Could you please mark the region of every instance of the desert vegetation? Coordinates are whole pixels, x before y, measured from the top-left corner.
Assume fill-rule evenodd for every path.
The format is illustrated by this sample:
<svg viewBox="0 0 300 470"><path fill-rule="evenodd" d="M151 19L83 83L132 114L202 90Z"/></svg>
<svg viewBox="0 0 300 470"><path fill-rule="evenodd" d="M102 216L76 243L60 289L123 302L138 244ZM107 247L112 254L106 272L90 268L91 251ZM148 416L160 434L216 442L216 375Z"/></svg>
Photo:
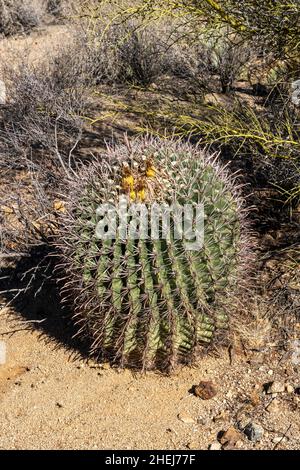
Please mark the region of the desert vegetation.
<svg viewBox="0 0 300 470"><path fill-rule="evenodd" d="M39 39L47 28L65 28L65 40L33 60L16 51L0 68L0 244L1 291L5 304L16 311L19 300L44 297L50 284L55 291L57 305L65 305L68 320L86 348L84 356L119 367L172 372L182 364L198 364L206 353L217 350L222 357L228 349L291 355L290 346L299 333L300 189L300 67L299 54L300 8L298 1L216 0L76 1L50 0L41 2L0 0L0 41ZM202 202L207 209L204 249L198 253L189 252L176 240L160 243L117 239L105 242L95 239L97 205L114 203L120 194L126 197L129 204L178 201L189 203Z"/></svg>

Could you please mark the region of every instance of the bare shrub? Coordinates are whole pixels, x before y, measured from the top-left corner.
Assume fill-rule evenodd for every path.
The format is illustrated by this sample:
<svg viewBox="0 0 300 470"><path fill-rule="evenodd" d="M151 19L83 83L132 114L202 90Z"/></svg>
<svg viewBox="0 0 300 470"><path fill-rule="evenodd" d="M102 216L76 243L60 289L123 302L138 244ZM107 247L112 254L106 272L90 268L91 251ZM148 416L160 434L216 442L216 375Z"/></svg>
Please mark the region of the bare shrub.
<svg viewBox="0 0 300 470"><path fill-rule="evenodd" d="M2 144L2 151L1 166L17 167L23 164L26 159L32 160L37 164L46 164L53 154L62 159L69 158L69 152L80 138L83 124L81 117L85 102L85 89L82 85L82 77L71 63L65 61L65 54L63 53L47 64L41 63L34 66L22 64L16 69L8 69L4 72L8 90L8 101L2 110L2 121L0 121L0 133Z"/></svg>
<svg viewBox="0 0 300 470"><path fill-rule="evenodd" d="M119 84L124 83L147 86L159 78L167 70L168 64L166 45L158 28L147 28L139 29L135 23L129 23L120 25L114 24L106 30L99 28L95 30L92 34L83 31L79 40L81 43L81 56L88 65L89 62L89 70L91 75L97 83L102 82L113 84Z"/></svg>
<svg viewBox="0 0 300 470"><path fill-rule="evenodd" d="M132 26L129 26L125 39L121 42L119 47L118 56L120 63L119 79L141 85L146 86L153 82L166 71L166 58L164 50L164 45L155 30L144 29L140 30L135 30L131 31Z"/></svg>
<svg viewBox="0 0 300 470"><path fill-rule="evenodd" d="M61 0L47 0L46 8L48 13L54 16L56 16L58 17L62 15L63 11L63 1Z"/></svg>
<svg viewBox="0 0 300 470"><path fill-rule="evenodd" d="M235 80L237 80L243 68L249 59L251 54L249 49L244 45L239 43L237 38L223 37L217 37L203 38L199 41L193 42L190 44L178 42L171 48L170 55L170 69L174 75L190 80L197 88L201 88L209 91L219 91L225 93L231 90Z"/></svg>
<svg viewBox="0 0 300 470"><path fill-rule="evenodd" d="M13 35L19 33L27 33L40 24L41 18L41 13L40 9L34 7L34 5L28 0L0 0L0 35L7 36Z"/></svg>

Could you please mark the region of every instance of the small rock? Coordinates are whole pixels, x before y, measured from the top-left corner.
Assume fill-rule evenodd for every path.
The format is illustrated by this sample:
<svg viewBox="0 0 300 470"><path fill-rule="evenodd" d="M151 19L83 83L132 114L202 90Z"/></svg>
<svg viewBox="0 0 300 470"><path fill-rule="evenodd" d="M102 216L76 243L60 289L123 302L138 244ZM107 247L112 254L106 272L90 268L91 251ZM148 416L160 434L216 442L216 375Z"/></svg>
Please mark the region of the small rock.
<svg viewBox="0 0 300 470"><path fill-rule="evenodd" d="M279 404L278 400L274 399L273 399L266 408L266 410L270 413L277 413L279 408Z"/></svg>
<svg viewBox="0 0 300 470"><path fill-rule="evenodd" d="M235 444L231 444L229 443L227 444L223 446L222 445L222 450L228 450L230 451L237 450L237 445Z"/></svg>
<svg viewBox="0 0 300 470"><path fill-rule="evenodd" d="M7 349L6 342L2 340L0 340L0 365L5 365L7 361ZM1 88L1 80L0 82L0 86ZM1 89L0 88L0 93L1 93Z"/></svg>
<svg viewBox="0 0 300 470"><path fill-rule="evenodd" d="M56 407L61 408L63 408L63 404L60 402L56 402Z"/></svg>
<svg viewBox="0 0 300 470"><path fill-rule="evenodd" d="M280 382L273 381L275 382L271 382L264 384L264 388L267 394L273 394L284 393L285 389L285 385Z"/></svg>
<svg viewBox="0 0 300 470"><path fill-rule="evenodd" d="M300 387L296 387L294 390L294 391L296 395L300 395Z"/></svg>
<svg viewBox="0 0 300 470"><path fill-rule="evenodd" d="M5 84L1 79L0 82L0 105L5 105L6 103L6 88Z"/></svg>
<svg viewBox="0 0 300 470"><path fill-rule="evenodd" d="M281 437L277 436L279 437L275 437L272 439L272 443L277 444L278 444L284 441L286 439L283 437Z"/></svg>
<svg viewBox="0 0 300 470"><path fill-rule="evenodd" d="M273 374L273 370L269 370L268 373L269 376L272 376Z"/></svg>
<svg viewBox="0 0 300 470"><path fill-rule="evenodd" d="M244 430L249 423L250 422L250 418L246 416L240 416L237 422L237 426L240 431L244 431Z"/></svg>
<svg viewBox="0 0 300 470"><path fill-rule="evenodd" d="M197 418L197 424L204 425L202 426L206 425L207 421L206 419L200 416L200 417Z"/></svg>
<svg viewBox="0 0 300 470"><path fill-rule="evenodd" d="M228 414L229 414L227 410L221 410L217 415L213 417L213 422L224 421L228 418Z"/></svg>
<svg viewBox="0 0 300 470"><path fill-rule="evenodd" d="M294 387L290 384L286 384L285 387L286 392L290 394L293 393L294 393Z"/></svg>
<svg viewBox="0 0 300 470"><path fill-rule="evenodd" d="M211 381L201 381L199 384L192 387L192 392L193 390L194 395L204 400L207 400L213 398L217 393L216 389L214 385Z"/></svg>
<svg viewBox="0 0 300 470"><path fill-rule="evenodd" d="M179 413L177 417L178 417L179 420L186 424L194 424L195 422L195 420L191 417L183 413Z"/></svg>
<svg viewBox="0 0 300 470"><path fill-rule="evenodd" d="M199 443L195 441L192 441L187 443L187 448L191 450L198 450L199 448Z"/></svg>
<svg viewBox="0 0 300 470"><path fill-rule="evenodd" d="M261 400L258 391L254 390L253 390L250 396L250 401L252 405L253 406L255 407L259 405Z"/></svg>
<svg viewBox="0 0 300 470"><path fill-rule="evenodd" d="M233 446L241 439L241 435L233 426L229 427L227 431L222 433L221 437L219 439L220 442L224 447Z"/></svg>
<svg viewBox="0 0 300 470"><path fill-rule="evenodd" d="M208 448L210 450L221 450L222 448L221 444L218 442L214 442L210 444Z"/></svg>
<svg viewBox="0 0 300 470"><path fill-rule="evenodd" d="M264 432L264 429L259 425L253 422L251 422L245 427L244 432L246 436L247 436L249 440L253 442L257 442L261 440L263 436Z"/></svg>

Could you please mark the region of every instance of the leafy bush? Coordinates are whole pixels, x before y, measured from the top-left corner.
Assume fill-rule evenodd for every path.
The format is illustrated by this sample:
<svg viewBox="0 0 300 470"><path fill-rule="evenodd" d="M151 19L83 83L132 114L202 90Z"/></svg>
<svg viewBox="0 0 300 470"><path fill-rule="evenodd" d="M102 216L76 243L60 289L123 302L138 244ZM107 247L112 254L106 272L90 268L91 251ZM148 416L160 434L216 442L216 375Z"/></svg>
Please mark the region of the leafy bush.
<svg viewBox="0 0 300 470"><path fill-rule="evenodd" d="M250 158L256 167L260 167L260 172L264 177L266 182L282 187L286 195L299 196L300 188L300 173L299 169L300 139L298 120L292 109L286 106L280 113L277 108L273 114L271 109L259 113L254 109L244 104L237 103L232 110L215 107L211 107L211 114L199 119L183 116L178 118L177 125L183 135L190 134L197 136L203 143L212 145L213 148L221 149L232 158Z"/></svg>
<svg viewBox="0 0 300 470"><path fill-rule="evenodd" d="M180 18L190 26L190 30L200 31L204 26L214 31L225 25L247 40L259 40L281 60L286 60L291 63L295 60L299 65L299 55L298 51L300 30L300 5L298 0L276 0L263 2L257 0L186 0L179 2L173 2L173 0L149 0L137 2L134 7L123 6L122 14L125 18L135 16L154 20L171 14Z"/></svg>

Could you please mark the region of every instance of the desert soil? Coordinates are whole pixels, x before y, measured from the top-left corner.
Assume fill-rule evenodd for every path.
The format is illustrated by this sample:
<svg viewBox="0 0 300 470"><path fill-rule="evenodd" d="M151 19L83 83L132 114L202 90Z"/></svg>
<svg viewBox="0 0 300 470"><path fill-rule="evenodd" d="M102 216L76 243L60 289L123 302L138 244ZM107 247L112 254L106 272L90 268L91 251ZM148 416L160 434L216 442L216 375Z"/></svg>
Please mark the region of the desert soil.
<svg viewBox="0 0 300 470"><path fill-rule="evenodd" d="M111 368L108 364L98 364L84 359L36 329L28 331L27 324L22 323L15 314L9 314L7 309L3 308L1 314L0 332L7 348L7 363L0 366L0 449L207 449L209 445L216 442L220 433L246 420L262 426L264 433L261 440L256 443L250 441L242 431L237 443L228 447L244 449L298 449L300 442L300 394L286 390L276 394L265 394L263 385L272 381L297 387L297 367L289 354L281 355L269 351L245 355L240 351L230 356L226 350L219 351L221 355L203 358L195 368L183 367L170 377L153 372L145 374ZM213 398L204 400L191 393L192 386L204 380L213 382L217 392ZM54 316L52 322L60 321Z"/></svg>

